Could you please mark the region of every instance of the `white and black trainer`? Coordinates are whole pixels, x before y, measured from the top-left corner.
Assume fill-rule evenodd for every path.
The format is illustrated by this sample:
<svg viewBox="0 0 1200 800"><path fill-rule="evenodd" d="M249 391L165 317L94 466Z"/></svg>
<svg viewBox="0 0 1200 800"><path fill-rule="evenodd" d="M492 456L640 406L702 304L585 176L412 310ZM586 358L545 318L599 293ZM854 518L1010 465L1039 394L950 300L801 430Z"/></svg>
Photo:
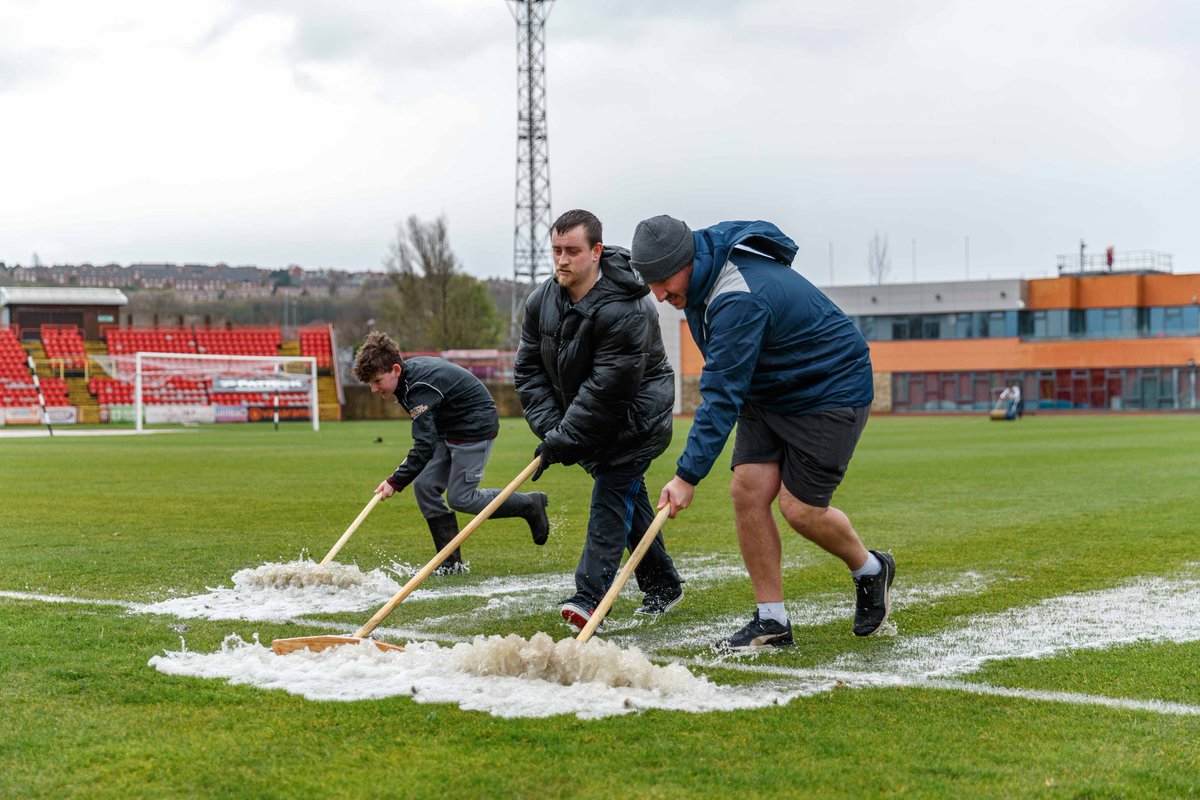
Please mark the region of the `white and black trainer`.
<svg viewBox="0 0 1200 800"><path fill-rule="evenodd" d="M751 622L746 625L731 636L714 644L713 649L719 652L741 652L759 649L792 646L794 641L790 622L782 624L772 619L762 620L757 610Z"/></svg>
<svg viewBox="0 0 1200 800"><path fill-rule="evenodd" d="M642 605L634 611L634 615L652 616L657 617L667 612L681 601L684 593L682 585L674 585L661 590L645 593Z"/></svg>
<svg viewBox="0 0 1200 800"><path fill-rule="evenodd" d="M895 561L889 553L871 550L882 564L882 570L874 575L855 579L856 591L856 608L853 627L853 633L857 636L869 636L878 632L887 620L891 608L890 591L895 575Z"/></svg>

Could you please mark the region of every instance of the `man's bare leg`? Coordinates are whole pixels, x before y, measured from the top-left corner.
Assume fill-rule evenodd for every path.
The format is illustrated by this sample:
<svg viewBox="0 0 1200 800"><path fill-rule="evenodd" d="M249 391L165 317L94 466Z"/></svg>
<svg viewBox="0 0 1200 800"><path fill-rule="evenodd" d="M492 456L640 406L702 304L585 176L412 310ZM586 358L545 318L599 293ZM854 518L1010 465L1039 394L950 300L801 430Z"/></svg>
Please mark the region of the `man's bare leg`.
<svg viewBox="0 0 1200 800"><path fill-rule="evenodd" d="M780 466L776 463L748 463L735 466L731 489L735 514L735 524L742 556L758 603L779 602L783 600L781 569L782 548L779 531L772 510L772 504L780 489Z"/></svg>
<svg viewBox="0 0 1200 800"><path fill-rule="evenodd" d="M779 502L781 513L797 532L829 553L841 559L851 571L857 570L865 564L868 558L867 551L846 515L836 508L812 506L801 501L789 492L786 487L780 487Z"/></svg>

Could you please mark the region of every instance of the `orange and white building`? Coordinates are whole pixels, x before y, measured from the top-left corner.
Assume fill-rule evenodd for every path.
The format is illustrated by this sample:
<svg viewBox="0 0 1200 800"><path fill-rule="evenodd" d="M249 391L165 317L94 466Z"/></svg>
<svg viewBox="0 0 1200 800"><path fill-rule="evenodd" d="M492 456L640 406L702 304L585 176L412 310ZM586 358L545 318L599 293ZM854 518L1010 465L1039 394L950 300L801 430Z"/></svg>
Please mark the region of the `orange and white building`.
<svg viewBox="0 0 1200 800"><path fill-rule="evenodd" d="M1003 387L1014 381L1021 383L1027 411L1133 410L1146 411L1197 411L1197 363L1200 359L1200 274L1175 274L1148 270L1122 273L1092 272L1049 278L823 287L823 291L856 322L870 344L876 389L875 410L897 412L976 412L990 409ZM679 377L677 411L690 412L697 404L696 385L703 362L680 311L660 305L664 339Z"/></svg>

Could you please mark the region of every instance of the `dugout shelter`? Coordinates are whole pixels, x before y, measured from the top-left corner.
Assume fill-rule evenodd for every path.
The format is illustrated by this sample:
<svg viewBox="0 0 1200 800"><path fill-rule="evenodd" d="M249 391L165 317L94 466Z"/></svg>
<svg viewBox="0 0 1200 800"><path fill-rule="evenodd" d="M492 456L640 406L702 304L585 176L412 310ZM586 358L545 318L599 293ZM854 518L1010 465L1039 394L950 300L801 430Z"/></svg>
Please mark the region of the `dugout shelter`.
<svg viewBox="0 0 1200 800"><path fill-rule="evenodd" d="M0 286L0 326L14 327L22 341L38 339L43 325L76 326L87 340L100 340L102 327L118 324L121 308L128 304L128 298L121 290L112 288L40 287Z"/></svg>

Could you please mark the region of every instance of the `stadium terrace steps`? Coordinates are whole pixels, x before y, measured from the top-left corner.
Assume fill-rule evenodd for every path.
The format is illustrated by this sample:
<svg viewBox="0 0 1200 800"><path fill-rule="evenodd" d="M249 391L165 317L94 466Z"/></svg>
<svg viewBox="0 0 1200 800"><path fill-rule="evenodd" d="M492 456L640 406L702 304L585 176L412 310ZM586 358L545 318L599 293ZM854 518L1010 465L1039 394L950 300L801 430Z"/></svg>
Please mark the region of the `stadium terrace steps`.
<svg viewBox="0 0 1200 800"><path fill-rule="evenodd" d="M101 422L99 404L95 396L90 393L87 387L88 379L80 376L68 376L66 380L68 399L69 403L77 408L78 422L82 424L94 424Z"/></svg>
<svg viewBox="0 0 1200 800"><path fill-rule="evenodd" d="M329 374L319 374L317 381L318 397L318 411L322 420L335 421L342 419L342 409L337 400L337 392L335 378Z"/></svg>

